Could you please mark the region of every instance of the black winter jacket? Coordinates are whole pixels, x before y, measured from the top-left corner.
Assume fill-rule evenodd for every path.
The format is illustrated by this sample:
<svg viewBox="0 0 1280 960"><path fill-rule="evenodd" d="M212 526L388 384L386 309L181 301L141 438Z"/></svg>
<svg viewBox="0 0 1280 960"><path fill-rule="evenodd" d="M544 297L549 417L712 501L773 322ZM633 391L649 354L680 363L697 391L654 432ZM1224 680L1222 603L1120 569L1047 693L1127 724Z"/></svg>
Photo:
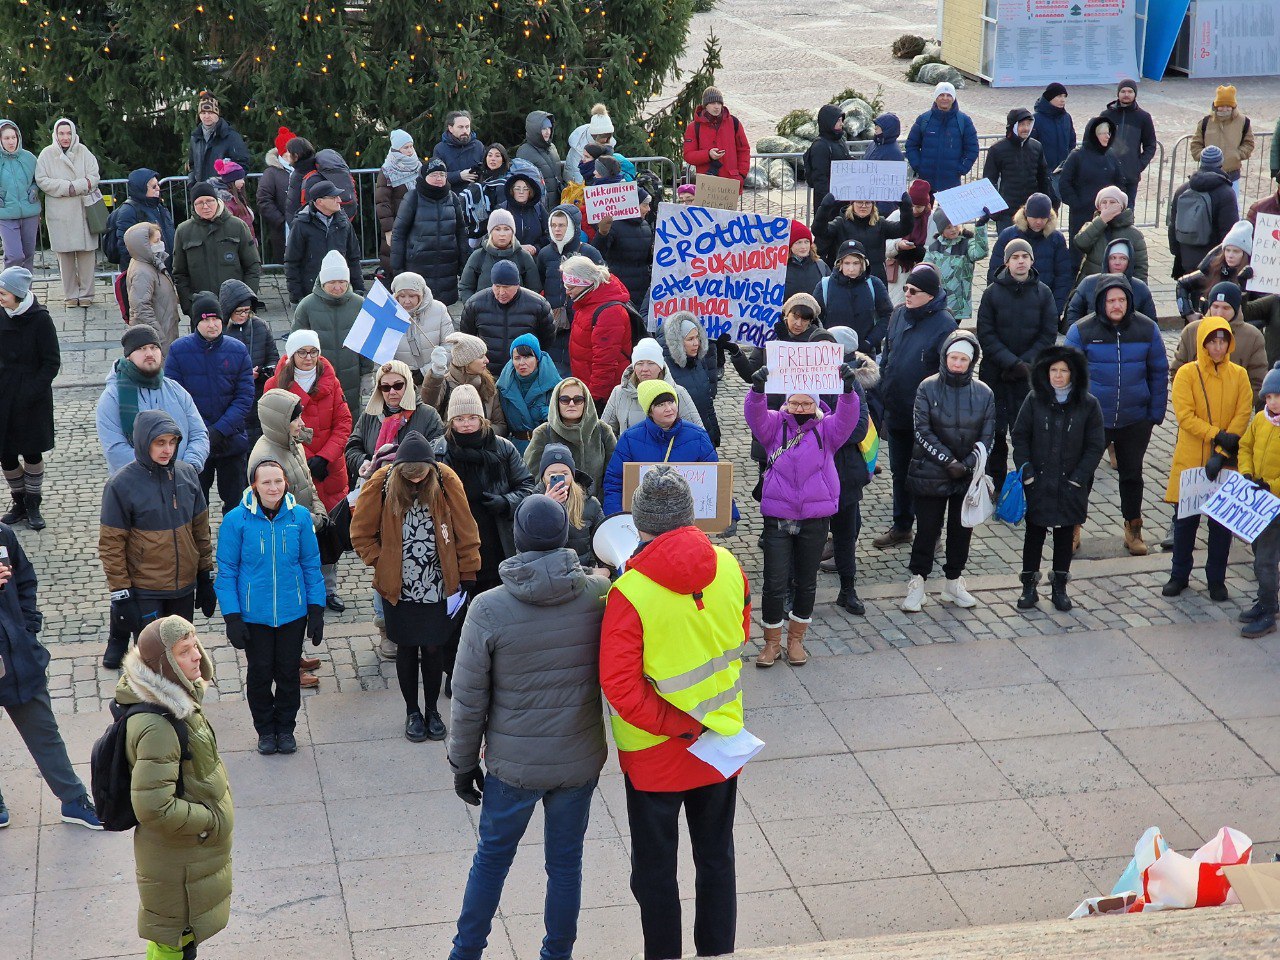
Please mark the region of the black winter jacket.
<svg viewBox="0 0 1280 960"><path fill-rule="evenodd" d="M843 116L838 105L828 104L820 108L817 119L819 138L812 143L804 155L804 165L807 180L815 198L821 199L830 193L831 163L850 159L848 147L842 132L834 131L834 124Z"/></svg>
<svg viewBox="0 0 1280 960"><path fill-rule="evenodd" d="M797 293L814 294L815 289L823 278L830 275L831 271L824 261L813 256L803 260L791 256L788 260L784 293L784 301Z"/></svg>
<svg viewBox="0 0 1280 960"><path fill-rule="evenodd" d="M560 204L560 197L563 187L563 165L555 144L544 140L541 134L542 126L545 121L551 120L554 140L554 116L544 111L533 111L527 115L525 123L525 140L516 151L515 157L531 162L537 167L543 178L545 187L543 201L547 209L551 209Z"/></svg>
<svg viewBox="0 0 1280 960"><path fill-rule="evenodd" d="M717 395L722 371L717 362L717 351L710 349L704 326L698 323L699 345L699 356L688 357L678 332L679 324L668 323L663 325L663 347L666 370L677 385L684 387L692 399L713 446L719 447L721 438L714 402Z"/></svg>
<svg viewBox="0 0 1280 960"><path fill-rule="evenodd" d="M461 314L459 331L485 340L489 370L496 378L510 359L511 345L515 338L527 333L535 336L544 352L553 345L555 335L550 306L542 296L535 292L521 287L509 303L500 304L491 286L478 292L468 299Z"/></svg>
<svg viewBox="0 0 1280 960"><path fill-rule="evenodd" d="M574 204L563 204L553 209L552 214L559 212L568 216L570 224L570 234L560 249L553 240L540 249L535 259L541 284L541 292L553 309L566 308L567 320L572 321L572 303L566 296L560 270L561 265L569 256L584 255L597 264L603 265L605 260L597 248L581 240L581 210Z"/></svg>
<svg viewBox="0 0 1280 960"><path fill-rule="evenodd" d="M1176 279L1195 269L1212 249L1218 246L1239 217L1237 198L1230 178L1222 171L1201 169L1192 174L1189 179L1175 190L1170 199L1167 216L1167 232L1169 248L1174 257L1171 276ZM1212 217L1213 228L1209 244L1197 245L1178 242L1175 229L1175 213L1179 199L1187 190L1194 190L1208 195Z"/></svg>
<svg viewBox="0 0 1280 960"><path fill-rule="evenodd" d="M908 473L908 486L913 496L948 497L968 489L977 460L975 445L980 442L990 449L994 434L995 418L994 396L987 385L973 377L973 368L981 360L981 350L976 338L969 331L957 330L945 338L937 357L941 371L924 380L917 389L914 401L913 418L915 443ZM950 345L958 340L968 340L976 353L967 373L954 375L945 369L945 354ZM953 461L958 461L968 468L967 476L952 479L944 468Z"/></svg>
<svg viewBox="0 0 1280 960"><path fill-rule="evenodd" d="M997 189L1008 207L1008 215L1020 208L1032 193L1039 192L1051 195L1047 166L1042 145L1030 137L1024 140L1016 134L1016 125L1023 120L1033 120L1032 113L1024 109L1014 109L1009 115L1005 138L988 148L983 174Z"/></svg>
<svg viewBox="0 0 1280 960"><path fill-rule="evenodd" d="M652 226L645 219L634 218L614 221L608 233L596 232L595 245L603 257L611 273L620 279L631 296L631 303L638 309L647 297L651 279L654 234Z"/></svg>
<svg viewBox="0 0 1280 960"><path fill-rule="evenodd" d="M459 300L458 279L470 253L462 204L458 197L446 187L436 188L428 184L421 174L400 205L392 232L391 249L391 269L396 274L407 271L419 273L424 279L434 298L447 307Z"/></svg>
<svg viewBox="0 0 1280 960"><path fill-rule="evenodd" d="M547 211L542 202L543 190L541 184L531 175L522 171L517 171L509 176L503 186L504 201L499 206L511 213L515 221L515 234L517 244L533 246L537 251L549 242L547 219ZM512 188L516 182L524 182L530 189L530 197L525 203L519 203L514 199Z"/></svg>
<svg viewBox="0 0 1280 960"><path fill-rule="evenodd" d="M189 151L189 181L193 185L207 180L217 175L213 165L219 159L232 160L248 171L251 166L249 152L241 135L224 119L220 118L214 127L211 136L206 139L202 123L197 123L190 136Z"/></svg>
<svg viewBox="0 0 1280 960"><path fill-rule="evenodd" d="M1086 518L1090 483L1106 445L1101 408L1089 391L1087 362L1080 351L1068 346L1052 346L1041 353L1033 367L1031 381L1032 390L1019 411L1012 430L1012 439L1015 468L1027 464L1024 476L1028 524L1047 528L1080 525ZM1071 368L1070 392L1065 403L1059 403L1048 379L1049 367L1060 360Z"/></svg>
<svg viewBox="0 0 1280 960"><path fill-rule="evenodd" d="M1120 165L1120 170L1125 182L1135 187L1139 182L1142 173L1155 157L1158 145L1154 122L1150 114L1139 106L1136 101L1128 106L1122 106L1117 99L1109 103L1100 116L1112 122L1114 129L1111 152Z"/></svg>
<svg viewBox="0 0 1280 960"><path fill-rule="evenodd" d="M885 248L887 240L905 237L913 230L915 222L913 207L909 197L905 193L899 204L899 221L893 222L880 216L877 209L869 218L845 217L845 211L851 204L837 202L829 192L820 206L812 228L815 238L825 237L825 247L820 250L829 266L833 264L835 254L844 241L855 240L861 242L866 252L868 264L867 272L885 282Z"/></svg>
<svg viewBox="0 0 1280 960"><path fill-rule="evenodd" d="M996 403L996 430L1003 431L1012 422L1028 392L1030 367L1039 352L1055 343L1058 326L1058 313L1052 292L1040 281L1034 267L1026 281L1018 282L1006 267L984 292L979 305L976 333L985 357L979 371L980 379L992 388ZM1027 365L1020 373L1018 363Z"/></svg>
<svg viewBox="0 0 1280 960"><path fill-rule="evenodd" d="M330 250L338 250L348 262L352 290L363 295L365 289L358 241L350 220L340 211L333 216L327 224L313 205L309 204L294 217L286 246L285 269L290 301L295 304L312 291L324 256Z"/></svg>
<svg viewBox="0 0 1280 960"><path fill-rule="evenodd" d="M12 577L0 594L0 657L7 668L0 678L0 707L15 707L31 700L47 690L46 670L51 656L36 636L43 626L43 617L37 606L37 579L34 567L24 552L17 536L8 525L0 525L0 545L6 548Z"/></svg>
<svg viewBox="0 0 1280 960"><path fill-rule="evenodd" d="M956 321L948 309L946 291L940 291L937 297L920 308L912 309L903 304L896 307L890 319L880 358L880 393L884 402L884 429L903 431L913 429L914 408L917 389L926 378L938 372L941 346L957 326Z"/></svg>
<svg viewBox="0 0 1280 960"><path fill-rule="evenodd" d="M57 329L46 307L33 297L30 307L15 316L0 309L0 373L4 386L0 391L0 454L8 460L53 449L55 428L53 382L60 368L60 349Z"/></svg>
<svg viewBox="0 0 1280 960"><path fill-rule="evenodd" d="M464 463L455 455L458 451L450 442L447 435L432 441L432 449L438 462L451 467L463 482L473 514L485 513L489 516L475 516L482 538L481 549L482 567L479 575L485 579L497 575L496 562L491 568L488 562L498 555L494 544L484 542L484 532L496 525L500 541L501 560L517 554L514 542L513 515L520 502L534 492L534 480L523 458L512 442L491 432L486 445L486 454L495 455L495 472L490 476L485 468ZM476 488L502 497L506 503L500 514L473 502L472 493Z"/></svg>
<svg viewBox="0 0 1280 960"><path fill-rule="evenodd" d="M1105 186L1117 186L1123 190L1127 183L1118 159L1111 148L1115 143L1115 135L1107 147L1101 146L1096 133L1097 126L1104 121L1102 117L1094 117L1086 125L1080 146L1072 150L1060 167L1059 190L1062 199L1070 208L1068 241L1094 216L1096 195Z"/></svg>
<svg viewBox="0 0 1280 960"><path fill-rule="evenodd" d="M811 292L822 309L820 320L824 327L847 326L858 334L860 348L873 355L879 352L893 308L885 283L880 279L865 273L855 278L847 278L838 270L822 279Z"/></svg>
<svg viewBox="0 0 1280 960"><path fill-rule="evenodd" d="M1032 232L1022 209L1013 216L1013 225L1002 230L991 253L987 275L987 283L992 284L1004 266L1004 249L1012 239L1024 239L1031 245L1035 267L1041 279L1052 290L1059 314L1066 306L1074 284L1075 268L1066 239L1058 229L1057 213L1052 214L1044 229L1038 232Z"/></svg>

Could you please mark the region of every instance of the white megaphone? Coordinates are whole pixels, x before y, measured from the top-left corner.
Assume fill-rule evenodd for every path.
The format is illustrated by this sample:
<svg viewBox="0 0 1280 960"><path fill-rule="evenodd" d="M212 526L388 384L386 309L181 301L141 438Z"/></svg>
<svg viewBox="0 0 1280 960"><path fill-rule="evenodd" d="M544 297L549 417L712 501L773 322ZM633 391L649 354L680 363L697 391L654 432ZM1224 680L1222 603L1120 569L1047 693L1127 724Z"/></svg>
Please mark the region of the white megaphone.
<svg viewBox="0 0 1280 960"><path fill-rule="evenodd" d="M641 542L631 514L617 514L607 519L597 528L592 541L593 550L597 558L613 567L621 573L627 560Z"/></svg>

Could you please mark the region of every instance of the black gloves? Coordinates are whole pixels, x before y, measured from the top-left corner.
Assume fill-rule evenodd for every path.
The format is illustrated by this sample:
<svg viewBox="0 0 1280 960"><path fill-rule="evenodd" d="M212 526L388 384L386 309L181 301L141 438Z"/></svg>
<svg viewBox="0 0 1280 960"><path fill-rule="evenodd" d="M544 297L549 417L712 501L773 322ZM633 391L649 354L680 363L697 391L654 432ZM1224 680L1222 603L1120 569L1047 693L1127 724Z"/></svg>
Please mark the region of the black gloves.
<svg viewBox="0 0 1280 960"><path fill-rule="evenodd" d="M116 591L112 596L111 607L111 618L112 622L120 625L133 635L140 633L144 626L143 614L137 599L130 590Z"/></svg>
<svg viewBox="0 0 1280 960"><path fill-rule="evenodd" d="M982 228L987 224L991 217L991 213L989 209L983 206L983 215L974 221L975 228Z"/></svg>
<svg viewBox="0 0 1280 960"><path fill-rule="evenodd" d="M845 363L840 366L839 371L840 376L843 382L843 392L847 394L853 392L855 381L855 370L850 364Z"/></svg>
<svg viewBox="0 0 1280 960"><path fill-rule="evenodd" d="M320 482L325 480L329 473L329 464L326 459L318 455L308 458L307 462L312 477L315 481Z"/></svg>
<svg viewBox="0 0 1280 960"><path fill-rule="evenodd" d="M739 346L734 342L730 334L726 332L717 337L715 344L717 349L723 354L734 356L738 355L741 351Z"/></svg>
<svg viewBox="0 0 1280 960"><path fill-rule="evenodd" d="M1268 482L1259 478L1253 481L1256 487L1264 491L1270 492L1271 490Z"/></svg>
<svg viewBox="0 0 1280 960"><path fill-rule="evenodd" d="M307 608L307 619L306 634L313 646L319 646L323 639L325 606L321 605L309 604Z"/></svg>
<svg viewBox="0 0 1280 960"><path fill-rule="evenodd" d="M509 504L506 498L502 495L486 491L480 494L481 501L485 508L497 516L505 516L509 511Z"/></svg>
<svg viewBox="0 0 1280 960"><path fill-rule="evenodd" d="M225 450L228 440L224 434L213 428L208 428L209 452L209 458L215 458L221 456Z"/></svg>
<svg viewBox="0 0 1280 960"><path fill-rule="evenodd" d="M467 595L468 598L473 598L476 594L477 581L474 578L469 580L461 580L459 583L459 590Z"/></svg>
<svg viewBox="0 0 1280 960"><path fill-rule="evenodd" d="M765 385L769 375L769 371L767 366L762 366L751 376L751 388L754 392L761 393L765 393Z"/></svg>
<svg viewBox="0 0 1280 960"><path fill-rule="evenodd" d="M953 459L948 462L945 467L946 472L950 478L957 480L963 479L969 474L969 470L962 462Z"/></svg>
<svg viewBox="0 0 1280 960"><path fill-rule="evenodd" d="M474 770L454 774L454 786L456 795L469 805L479 806L481 802L485 777L478 765Z"/></svg>
<svg viewBox="0 0 1280 960"><path fill-rule="evenodd" d="M1221 471L1226 464L1227 459L1222 453L1214 452L1208 459L1204 467L1205 471L1206 477L1211 482L1216 481Z"/></svg>
<svg viewBox="0 0 1280 960"><path fill-rule="evenodd" d="M206 618L210 617L214 614L217 604L217 597L214 588L214 576L212 571L206 571L198 574L195 593L197 607Z"/></svg>
<svg viewBox="0 0 1280 960"><path fill-rule="evenodd" d="M1220 431L1215 436L1213 441L1215 445L1225 452L1228 456L1234 458L1238 453L1240 436L1226 431Z"/></svg>
<svg viewBox="0 0 1280 960"><path fill-rule="evenodd" d="M224 614L224 619L226 636L233 647L238 650L243 650L249 636L249 632L244 622L241 614Z"/></svg>
<svg viewBox="0 0 1280 960"><path fill-rule="evenodd" d="M1030 368L1029 364L1024 361L1019 361L1006 369L1003 374L1003 379L1007 381L1016 382L1029 380Z"/></svg>

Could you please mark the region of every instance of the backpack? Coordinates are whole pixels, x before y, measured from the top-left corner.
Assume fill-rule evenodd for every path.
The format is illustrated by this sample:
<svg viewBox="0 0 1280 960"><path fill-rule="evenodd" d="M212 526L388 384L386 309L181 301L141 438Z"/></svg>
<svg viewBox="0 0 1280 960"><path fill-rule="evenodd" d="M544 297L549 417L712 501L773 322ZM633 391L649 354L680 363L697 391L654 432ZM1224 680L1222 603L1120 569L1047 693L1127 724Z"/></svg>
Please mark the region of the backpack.
<svg viewBox="0 0 1280 960"><path fill-rule="evenodd" d="M1206 193L1188 188L1183 191L1176 200L1172 214L1175 239L1178 243L1204 247L1210 244L1213 237L1213 218L1210 196Z"/></svg>
<svg viewBox="0 0 1280 960"><path fill-rule="evenodd" d="M316 155L316 168L304 175L300 189L301 205L305 206L308 201L307 183L317 176L329 181L339 190L341 203L349 218L354 219L358 212L354 206L356 198L356 182L346 161L337 151L330 149L322 149Z"/></svg>
<svg viewBox="0 0 1280 960"><path fill-rule="evenodd" d="M178 738L181 752L175 795L180 798L185 793L181 762L190 760L189 731L185 723L163 708L152 704L143 703L124 706L114 701L110 708L114 720L94 744L91 755L91 788L95 811L105 830L119 832L130 830L138 825L131 798L132 771L127 757L126 742L127 721L130 716L143 713L151 713L165 717L173 727Z"/></svg>
<svg viewBox="0 0 1280 960"><path fill-rule="evenodd" d="M642 170L637 173L635 180L636 184L651 196L651 221L656 214L659 204L665 200L665 189L661 177L652 170Z"/></svg>
<svg viewBox="0 0 1280 960"><path fill-rule="evenodd" d="M632 350L640 340L650 336L646 321L629 301L610 301L598 307L592 316L591 325L594 328L602 312L609 307L615 305L623 306L627 312L630 325Z"/></svg>
<svg viewBox="0 0 1280 960"><path fill-rule="evenodd" d="M108 262L117 265L121 263L121 249L117 235L118 215L131 201L127 200L113 208L107 219L105 227L99 238L99 248Z"/></svg>

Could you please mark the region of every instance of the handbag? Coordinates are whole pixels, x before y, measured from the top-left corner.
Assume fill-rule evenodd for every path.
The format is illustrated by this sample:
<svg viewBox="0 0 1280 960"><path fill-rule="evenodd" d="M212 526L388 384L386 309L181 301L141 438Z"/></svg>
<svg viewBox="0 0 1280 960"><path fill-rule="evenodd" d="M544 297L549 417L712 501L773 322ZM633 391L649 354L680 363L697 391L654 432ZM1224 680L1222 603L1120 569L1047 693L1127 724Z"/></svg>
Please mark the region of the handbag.
<svg viewBox="0 0 1280 960"><path fill-rule="evenodd" d="M1006 476L996 504L995 515L1001 520L1012 525L1020 524L1025 516L1027 507L1023 474L1028 464L1023 464L1020 468Z"/></svg>
<svg viewBox="0 0 1280 960"><path fill-rule="evenodd" d="M804 434L801 430L796 435L785 441L771 454L762 468L758 479L750 494L758 502L762 502L763 479L765 474L784 453L798 445L803 440ZM671 445L669 444L667 455L669 456Z"/></svg>
<svg viewBox="0 0 1280 960"><path fill-rule="evenodd" d="M343 553L353 550L350 537L351 508L346 497L343 497L329 513L329 521L317 534L321 564L337 563Z"/></svg>
<svg viewBox="0 0 1280 960"><path fill-rule="evenodd" d="M899 280L901 267L896 258L890 258L885 259L885 264L886 280L888 284L896 284Z"/></svg>
<svg viewBox="0 0 1280 960"><path fill-rule="evenodd" d="M977 454L977 461L975 465L973 479L965 495L961 508L961 517L962 525L968 528L974 528L982 524L991 517L994 511L993 497L994 493L994 483L985 471L988 455L984 444L978 442L975 446Z"/></svg>
<svg viewBox="0 0 1280 960"><path fill-rule="evenodd" d="M105 232L107 227L108 213L102 192L97 188L84 196L85 215L88 228L91 234L99 235Z"/></svg>

